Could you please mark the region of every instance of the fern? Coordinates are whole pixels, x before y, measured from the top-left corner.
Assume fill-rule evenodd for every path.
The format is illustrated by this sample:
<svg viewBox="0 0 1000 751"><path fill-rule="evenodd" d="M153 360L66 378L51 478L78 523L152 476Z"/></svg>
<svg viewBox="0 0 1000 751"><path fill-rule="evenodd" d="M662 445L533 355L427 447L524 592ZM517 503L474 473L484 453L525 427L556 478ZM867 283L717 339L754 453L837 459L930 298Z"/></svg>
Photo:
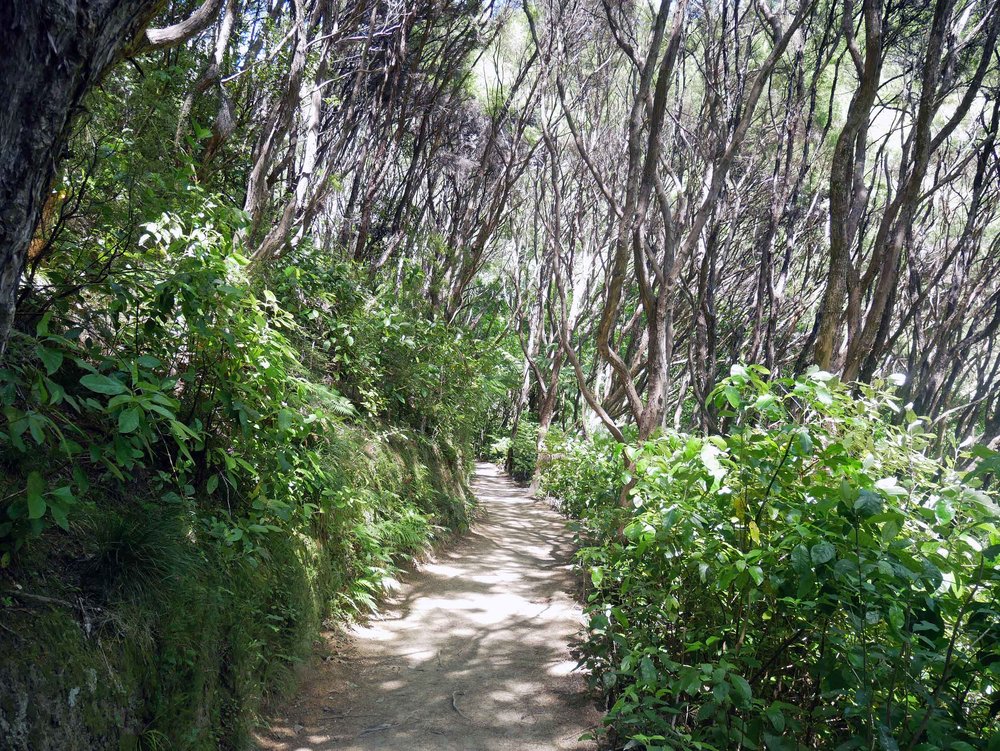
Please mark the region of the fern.
<svg viewBox="0 0 1000 751"><path fill-rule="evenodd" d="M356 416L356 411L352 402L331 387L304 379L296 379L298 385L310 402L314 404L329 415L345 418Z"/></svg>

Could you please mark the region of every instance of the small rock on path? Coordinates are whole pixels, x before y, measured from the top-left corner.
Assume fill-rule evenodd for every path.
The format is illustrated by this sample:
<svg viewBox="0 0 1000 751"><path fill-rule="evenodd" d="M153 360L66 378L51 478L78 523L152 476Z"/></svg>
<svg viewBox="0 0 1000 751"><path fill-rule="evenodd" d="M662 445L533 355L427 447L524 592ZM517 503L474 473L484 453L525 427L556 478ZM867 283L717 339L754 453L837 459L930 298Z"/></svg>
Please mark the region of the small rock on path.
<svg viewBox="0 0 1000 751"><path fill-rule="evenodd" d="M574 583L571 571L572 539L559 515L501 476L493 466L480 463L473 486L481 508L471 531L412 574L376 620L351 630L347 643L328 636L335 657L319 663L310 673L298 697L258 740L261 750L278 751L592 751L597 745L577 739L601 722L568 646L580 634L582 613L572 594Z"/></svg>

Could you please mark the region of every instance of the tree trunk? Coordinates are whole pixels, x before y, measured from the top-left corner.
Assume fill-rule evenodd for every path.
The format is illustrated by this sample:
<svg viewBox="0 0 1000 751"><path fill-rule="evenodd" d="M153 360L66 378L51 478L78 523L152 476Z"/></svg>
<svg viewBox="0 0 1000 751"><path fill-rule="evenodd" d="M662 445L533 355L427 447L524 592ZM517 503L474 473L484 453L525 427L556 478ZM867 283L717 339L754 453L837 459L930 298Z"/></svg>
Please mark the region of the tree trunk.
<svg viewBox="0 0 1000 751"><path fill-rule="evenodd" d="M826 287L817 316L814 358L817 365L824 370L836 368L845 301L848 296L848 278L852 268L851 247L858 229L860 212L867 199L864 180L868 125L879 88L882 64L881 48L882 40L882 0L863 0L865 37L864 58L857 49L853 29L853 3L846 4L843 13L843 28L859 79L858 89L853 94L844 125L836 141L830 173L829 202L830 261Z"/></svg>
<svg viewBox="0 0 1000 751"><path fill-rule="evenodd" d="M50 0L44 1L0 0L0 123L0 358L4 354L14 318L16 299L27 250L70 132L73 118L88 91L144 30L163 0Z"/></svg>
<svg viewBox="0 0 1000 751"><path fill-rule="evenodd" d="M545 452L545 440L553 419L559 392L559 379L564 356L556 342L553 351L553 364L545 390L539 406L538 421L538 430L536 440L536 465L530 485L530 494L535 495L539 488L543 465L550 459Z"/></svg>

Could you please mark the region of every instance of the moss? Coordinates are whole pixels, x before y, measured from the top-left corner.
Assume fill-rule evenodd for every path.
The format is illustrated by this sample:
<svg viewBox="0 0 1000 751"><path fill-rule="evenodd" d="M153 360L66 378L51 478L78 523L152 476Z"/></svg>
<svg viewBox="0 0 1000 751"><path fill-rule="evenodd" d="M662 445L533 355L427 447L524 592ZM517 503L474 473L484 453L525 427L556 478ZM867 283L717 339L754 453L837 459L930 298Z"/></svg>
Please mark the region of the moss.
<svg viewBox="0 0 1000 751"><path fill-rule="evenodd" d="M44 605L30 608L9 607L4 611L5 645L0 663L0 735L9 749L63 749L67 751L85 751L117 748L120 736L136 733L131 721L137 698L135 677L124 662L120 643L88 637L76 614L57 606Z"/></svg>
<svg viewBox="0 0 1000 751"><path fill-rule="evenodd" d="M459 529L467 524L468 493L459 453L412 435L383 433L345 425L330 441L329 461L338 480L305 530L270 535L257 557L248 558L196 534L189 520L140 506L138 513L123 511L119 500L98 506L73 535L54 539L44 560L34 559L32 593L65 599L72 607L12 599L0 609L0 737L10 751L161 749L188 751L247 748L264 700L294 687L295 666L306 657L325 617L343 618L374 603L383 580L401 563L427 545L438 528Z"/></svg>

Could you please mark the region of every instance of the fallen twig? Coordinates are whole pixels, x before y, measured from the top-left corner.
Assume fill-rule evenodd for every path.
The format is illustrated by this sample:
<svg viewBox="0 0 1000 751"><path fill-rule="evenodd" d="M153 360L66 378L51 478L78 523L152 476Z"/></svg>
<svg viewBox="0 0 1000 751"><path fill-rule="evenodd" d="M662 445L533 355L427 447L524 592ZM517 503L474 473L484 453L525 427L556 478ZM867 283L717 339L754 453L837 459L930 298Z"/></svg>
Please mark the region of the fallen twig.
<svg viewBox="0 0 1000 751"><path fill-rule="evenodd" d="M359 734L358 737L366 735L383 731L391 728L395 725L392 723L384 723L382 724L363 729Z"/></svg>
<svg viewBox="0 0 1000 751"><path fill-rule="evenodd" d="M459 691L454 691L452 694L452 706L456 713L471 723L476 724L474 720L461 711L457 703L457 695L464 693Z"/></svg>

